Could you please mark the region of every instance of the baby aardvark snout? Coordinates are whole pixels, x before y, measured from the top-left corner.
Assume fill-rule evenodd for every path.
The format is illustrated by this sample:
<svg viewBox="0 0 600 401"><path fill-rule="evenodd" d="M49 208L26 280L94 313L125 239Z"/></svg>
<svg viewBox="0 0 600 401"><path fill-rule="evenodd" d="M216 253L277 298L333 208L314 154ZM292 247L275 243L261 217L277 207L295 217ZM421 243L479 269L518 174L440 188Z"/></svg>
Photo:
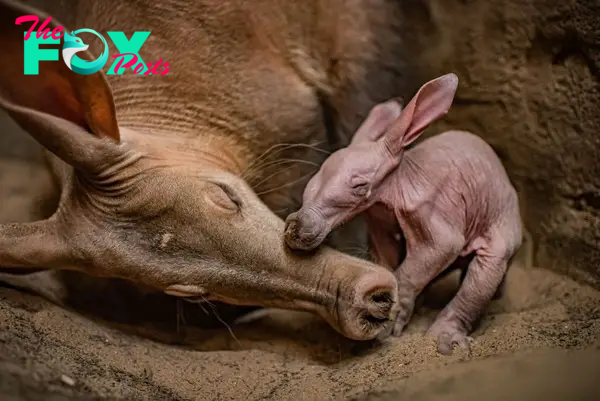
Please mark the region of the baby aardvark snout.
<svg viewBox="0 0 600 401"><path fill-rule="evenodd" d="M297 212L290 214L287 218L285 224L285 239L287 243L292 249L309 250L316 248L324 238L323 234L325 231L325 222L317 213L311 210L306 211L302 209Z"/></svg>
<svg viewBox="0 0 600 401"><path fill-rule="evenodd" d="M389 329L395 320L397 309L397 282L392 273L382 268L374 268L372 272L360 277L354 284L354 295L353 304L345 308L342 302L340 306L339 313L340 325L347 337L358 340L366 340L376 338Z"/></svg>

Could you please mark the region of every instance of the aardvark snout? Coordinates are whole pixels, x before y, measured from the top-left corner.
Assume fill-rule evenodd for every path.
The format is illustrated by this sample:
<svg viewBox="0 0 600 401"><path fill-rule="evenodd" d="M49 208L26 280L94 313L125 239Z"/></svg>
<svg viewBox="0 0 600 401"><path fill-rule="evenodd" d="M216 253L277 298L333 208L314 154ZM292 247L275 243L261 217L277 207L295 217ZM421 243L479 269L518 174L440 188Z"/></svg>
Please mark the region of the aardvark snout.
<svg viewBox="0 0 600 401"><path fill-rule="evenodd" d="M307 250L311 250L317 247L322 241L326 235L325 229L326 225L324 220L315 212L311 210L307 211L302 209L297 212L290 214L287 218L285 224L285 238L286 242L291 249Z"/></svg>
<svg viewBox="0 0 600 401"><path fill-rule="evenodd" d="M397 282L390 272L382 268L376 268L372 272L361 277L354 284L354 297L352 305L346 308L342 304L339 308L340 325L346 336L358 340L372 339L384 335L393 324L397 310Z"/></svg>

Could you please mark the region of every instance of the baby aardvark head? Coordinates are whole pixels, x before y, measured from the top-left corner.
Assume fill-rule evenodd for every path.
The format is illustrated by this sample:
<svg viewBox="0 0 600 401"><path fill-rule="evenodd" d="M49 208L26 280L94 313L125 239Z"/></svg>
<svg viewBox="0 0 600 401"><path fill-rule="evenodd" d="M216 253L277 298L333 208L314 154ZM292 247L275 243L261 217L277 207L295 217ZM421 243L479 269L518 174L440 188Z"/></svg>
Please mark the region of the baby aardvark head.
<svg viewBox="0 0 600 401"><path fill-rule="evenodd" d="M403 110L399 102L391 100L376 105L357 131L350 145L334 153L325 161L316 175L311 178L303 195L303 204L300 210L289 215L286 220L285 238L288 245L293 249L310 250L318 247L332 230L371 206L391 181L385 179L399 166L406 147L415 141L430 123L446 114L452 103L459 81L455 74L450 73L425 83Z"/></svg>

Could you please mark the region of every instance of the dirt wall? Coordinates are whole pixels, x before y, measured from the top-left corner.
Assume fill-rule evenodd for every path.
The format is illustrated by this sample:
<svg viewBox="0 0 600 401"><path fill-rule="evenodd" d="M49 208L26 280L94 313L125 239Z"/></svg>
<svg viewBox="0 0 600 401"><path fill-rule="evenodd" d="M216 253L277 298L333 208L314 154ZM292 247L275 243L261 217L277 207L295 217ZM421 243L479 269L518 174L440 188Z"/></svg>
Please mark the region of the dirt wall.
<svg viewBox="0 0 600 401"><path fill-rule="evenodd" d="M9 401L108 400L351 400L443 399L447 400L494 399L598 400L599 384L592 373L600 366L600 292L544 269L550 267L600 288L600 163L598 159L600 115L599 58L600 41L599 6L592 1L510 0L401 0L407 16L406 41L415 56L410 60L423 76L412 84L417 86L438 74L454 70L462 80L453 111L431 133L442 128L462 128L478 132L498 150L522 196L525 222L536 240L535 257L540 269L517 266L509 271L507 294L491 305L475 335L474 352L445 357L435 353L434 343L421 335L449 298L421 310L403 337L391 339L385 345L368 349L342 338L317 317L280 310L254 323L202 330L193 321L209 319L203 309L188 314L177 305L137 299L120 302L123 286L108 286L97 292L83 291L83 280L72 280L84 297L86 308L63 308L16 289L0 285L0 399ZM0 117L0 222L30 220L41 211L41 192L49 191L49 177L39 160L39 146ZM120 312L130 323L112 320L88 308L87 304Z"/></svg>
<svg viewBox="0 0 600 401"><path fill-rule="evenodd" d="M600 288L600 2L596 0L568 0L559 2L552 0L404 0L406 18L406 41L413 55L411 61L422 75L420 82L450 71L457 73L461 82L453 108L444 120L431 129L428 134L447 128L460 128L474 131L491 143L500 155L521 195L524 221L535 242L534 257L536 264L564 273Z"/></svg>

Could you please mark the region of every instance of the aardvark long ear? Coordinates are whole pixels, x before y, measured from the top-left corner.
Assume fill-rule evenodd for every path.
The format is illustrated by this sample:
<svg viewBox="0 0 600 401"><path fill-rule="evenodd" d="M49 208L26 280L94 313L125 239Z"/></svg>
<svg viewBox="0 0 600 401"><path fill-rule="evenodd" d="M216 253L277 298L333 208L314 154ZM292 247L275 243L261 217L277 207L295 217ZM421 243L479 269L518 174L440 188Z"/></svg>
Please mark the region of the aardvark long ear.
<svg viewBox="0 0 600 401"><path fill-rule="evenodd" d="M401 99L397 98L376 104L370 111L367 117L355 133L350 144L354 144L366 141L376 141L387 131L400 115L402 109L403 103Z"/></svg>
<svg viewBox="0 0 600 401"><path fill-rule="evenodd" d="M449 73L427 82L419 90L402 112L398 119L385 134L384 139L394 154L398 153L411 143L415 141L429 124L443 116L447 113L451 106L458 86L458 77L453 73Z"/></svg>
<svg viewBox="0 0 600 401"><path fill-rule="evenodd" d="M102 72L85 75L81 75L69 69L63 60L59 57L60 43L56 43L56 48L40 48L44 52L55 52L55 61L40 61L38 75L24 75L25 32L30 29L32 22L16 25L17 17L32 15L39 17L35 30L45 21L48 15L10 0L0 0L0 36L2 60L0 64L0 106L5 109L18 124L49 150L66 162L79 169L93 168L103 153L99 149L117 143L105 140L109 138L118 142L120 138L111 90ZM53 18L47 26L51 31L62 24ZM78 53L91 61L95 59L89 52L83 51ZM32 32L29 42L36 39L36 33Z"/></svg>

